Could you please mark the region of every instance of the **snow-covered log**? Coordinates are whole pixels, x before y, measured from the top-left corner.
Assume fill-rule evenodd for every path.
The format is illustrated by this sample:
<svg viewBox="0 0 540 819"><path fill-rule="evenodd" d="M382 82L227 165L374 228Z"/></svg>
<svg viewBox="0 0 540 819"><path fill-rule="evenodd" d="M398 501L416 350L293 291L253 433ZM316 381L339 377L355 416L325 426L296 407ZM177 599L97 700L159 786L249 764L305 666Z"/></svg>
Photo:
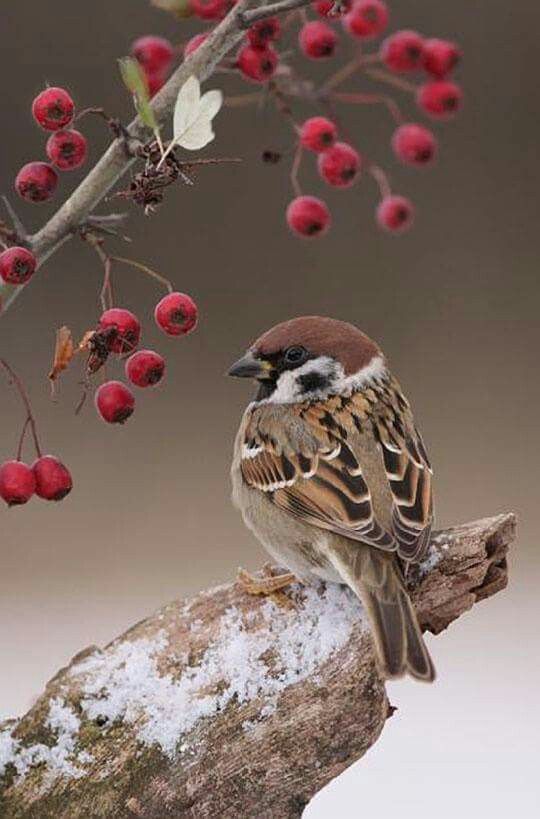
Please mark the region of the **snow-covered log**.
<svg viewBox="0 0 540 819"><path fill-rule="evenodd" d="M291 587L288 606L248 595L232 584L202 592L191 600L171 602L102 649L93 646L80 653L48 683L45 691L25 716L0 725L0 815L6 819L25 817L68 819L109 817L256 819L298 817L316 792L366 752L377 739L392 710L374 661L368 627L359 604L346 589ZM507 583L506 552L515 535L515 517L509 513L436 532L426 561L409 574L408 581L422 627L437 634L476 603L502 589Z"/></svg>

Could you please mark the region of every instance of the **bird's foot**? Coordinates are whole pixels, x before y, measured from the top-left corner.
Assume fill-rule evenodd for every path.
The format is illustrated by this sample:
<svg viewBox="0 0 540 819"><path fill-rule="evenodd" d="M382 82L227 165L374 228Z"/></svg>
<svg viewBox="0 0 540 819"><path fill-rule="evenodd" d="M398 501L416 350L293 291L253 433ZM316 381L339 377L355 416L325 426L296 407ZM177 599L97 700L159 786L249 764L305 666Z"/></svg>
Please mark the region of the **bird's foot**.
<svg viewBox="0 0 540 819"><path fill-rule="evenodd" d="M274 576L271 565L266 563L263 569L263 577L255 577L242 568L239 568L236 579L236 583L248 594L257 596L260 595L269 597L278 605L289 608L294 607L292 600L282 591L285 587L297 581L293 573L288 572Z"/></svg>

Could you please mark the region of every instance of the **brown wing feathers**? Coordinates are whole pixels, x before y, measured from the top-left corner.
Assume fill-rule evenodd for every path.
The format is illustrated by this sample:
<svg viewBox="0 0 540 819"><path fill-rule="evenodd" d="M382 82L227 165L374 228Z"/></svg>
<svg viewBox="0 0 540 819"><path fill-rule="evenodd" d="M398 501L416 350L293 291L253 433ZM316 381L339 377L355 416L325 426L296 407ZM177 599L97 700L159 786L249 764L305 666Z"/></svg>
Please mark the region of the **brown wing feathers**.
<svg viewBox="0 0 540 819"><path fill-rule="evenodd" d="M253 409L246 430L241 472L247 484L267 493L280 508L315 525L386 550L396 550L405 560L417 559L428 544L432 515L431 488L431 471L422 441L415 429L407 402L393 381L365 390L346 397L335 396L323 401L288 406L262 405ZM375 518L371 495L354 448L355 435L374 434L379 445L394 506L392 510L392 531L385 530Z"/></svg>

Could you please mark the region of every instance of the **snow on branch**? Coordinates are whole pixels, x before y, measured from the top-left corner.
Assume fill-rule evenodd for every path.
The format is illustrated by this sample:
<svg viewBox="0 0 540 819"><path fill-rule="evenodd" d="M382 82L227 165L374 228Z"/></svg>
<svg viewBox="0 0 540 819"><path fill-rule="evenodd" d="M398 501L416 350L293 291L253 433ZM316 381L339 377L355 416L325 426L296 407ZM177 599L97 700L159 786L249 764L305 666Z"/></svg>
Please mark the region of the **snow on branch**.
<svg viewBox="0 0 540 819"><path fill-rule="evenodd" d="M231 584L199 593L193 600L173 602L139 623L102 650L94 646L78 654L67 667L60 670L26 716L0 725L0 812L1 816L71 819L78 817L244 817L300 817L306 804L319 789L365 753L376 740L392 710L374 660L368 626L359 603L346 589L333 585L317 588L291 587L287 605L249 596ZM507 582L506 552L515 535L515 517L507 514L443 530L434 536L427 559L409 575L410 590L423 628L438 633L477 602L503 589Z"/></svg>

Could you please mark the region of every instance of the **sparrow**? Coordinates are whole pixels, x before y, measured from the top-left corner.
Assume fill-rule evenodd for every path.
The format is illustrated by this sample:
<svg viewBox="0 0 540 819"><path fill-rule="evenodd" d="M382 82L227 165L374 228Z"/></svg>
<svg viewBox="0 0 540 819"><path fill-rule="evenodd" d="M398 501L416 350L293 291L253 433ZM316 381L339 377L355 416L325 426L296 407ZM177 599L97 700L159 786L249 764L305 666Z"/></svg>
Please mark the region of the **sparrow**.
<svg viewBox="0 0 540 819"><path fill-rule="evenodd" d="M432 469L408 401L391 372L378 345L352 324L326 317L308 316L285 321L262 334L229 370L231 376L252 378L257 382L257 394L244 413L235 442L231 473L234 504L240 509L245 523L279 565L289 570L281 576L251 581L254 593L269 593L295 580L305 583L325 581L346 584L360 599L368 615L381 674L390 679L407 673L420 680L432 681L436 674L405 585L406 567L425 556L433 522Z"/></svg>

